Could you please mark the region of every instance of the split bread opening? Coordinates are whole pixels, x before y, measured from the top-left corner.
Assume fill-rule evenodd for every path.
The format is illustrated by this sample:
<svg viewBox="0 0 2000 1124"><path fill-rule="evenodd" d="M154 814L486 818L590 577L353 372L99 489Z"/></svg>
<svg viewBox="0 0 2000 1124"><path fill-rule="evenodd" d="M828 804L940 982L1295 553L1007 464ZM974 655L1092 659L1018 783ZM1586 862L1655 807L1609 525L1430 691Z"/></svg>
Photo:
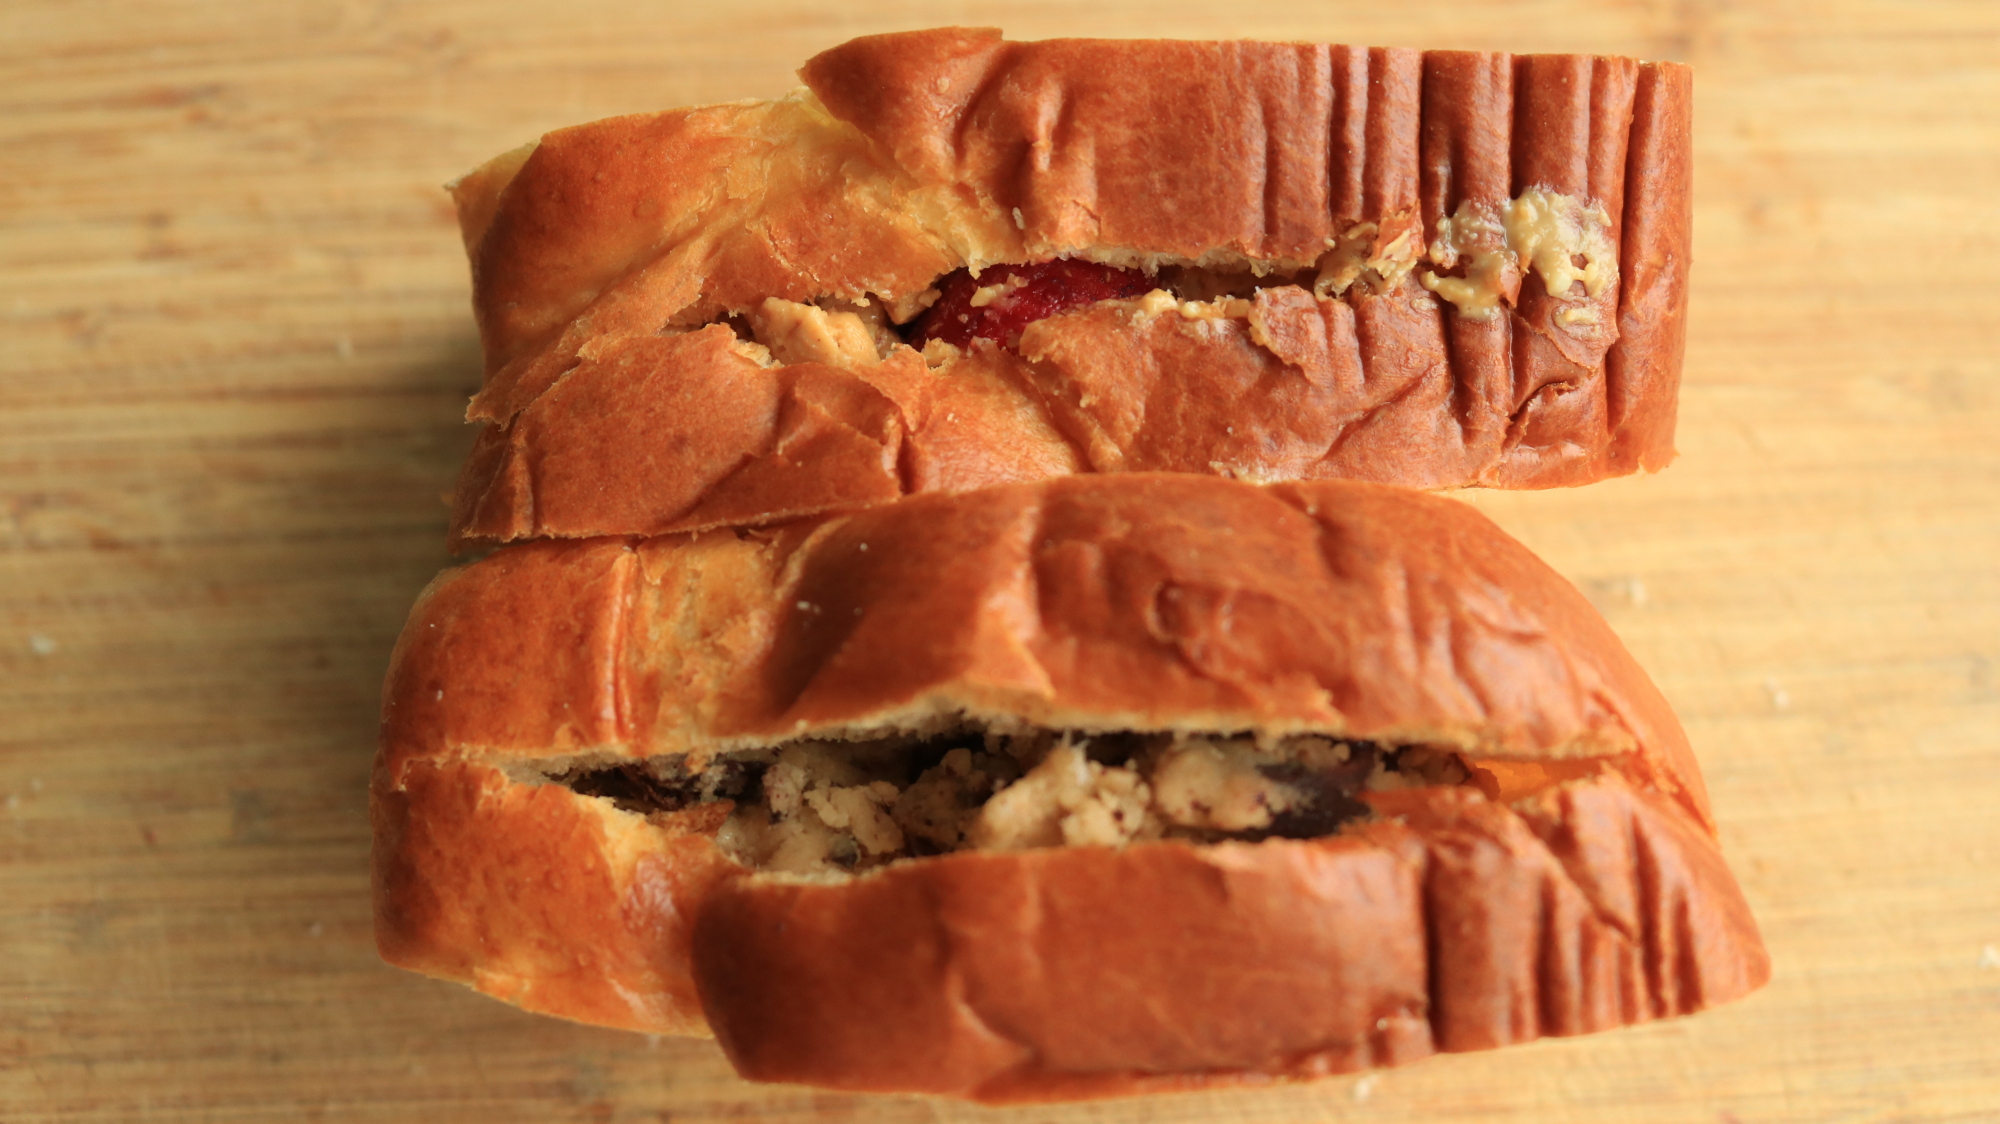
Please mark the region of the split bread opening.
<svg viewBox="0 0 2000 1124"><path fill-rule="evenodd" d="M550 1014L653 1032L714 1034L747 1077L1017 1101L1337 1072L1682 1014L1752 991L1769 973L1753 921L1718 851L1696 763L1667 704L1581 595L1463 504L1397 489L1337 481L1258 487L1209 477L1128 474L933 496L768 530L514 546L438 579L415 608L392 663L374 789L377 934L385 958Z"/></svg>
<svg viewBox="0 0 2000 1124"><path fill-rule="evenodd" d="M1345 477L1421 487L1557 487L1663 467L1671 459L1690 249L1689 73L1676 64L1576 55L1526 56L1271 43L1073 40L1015 43L986 30L946 29L861 38L810 59L790 97L624 117L557 131L470 174L455 185L488 369L467 416L486 425L457 491L452 532L460 543L676 532L852 510L901 497L1081 473L1182 470L1259 481Z"/></svg>
<svg viewBox="0 0 2000 1124"><path fill-rule="evenodd" d="M823 877L866 872L898 860L965 850L1015 851L1047 846L1122 845L1164 839L1204 842L1318 838L1369 812L1360 795L1426 785L1479 783L1496 797L1502 781L1489 771L1472 769L1453 752L1420 746L1391 748L1306 734L1265 740L1246 735L1119 732L1093 735L1024 728L1010 733L966 730L928 737L887 737L854 742L812 741L719 755L696 773L679 757L602 766L572 765L545 779L661 822L716 824L715 843L727 856L749 869ZM1594 771L1599 761L1570 763L1577 776Z"/></svg>

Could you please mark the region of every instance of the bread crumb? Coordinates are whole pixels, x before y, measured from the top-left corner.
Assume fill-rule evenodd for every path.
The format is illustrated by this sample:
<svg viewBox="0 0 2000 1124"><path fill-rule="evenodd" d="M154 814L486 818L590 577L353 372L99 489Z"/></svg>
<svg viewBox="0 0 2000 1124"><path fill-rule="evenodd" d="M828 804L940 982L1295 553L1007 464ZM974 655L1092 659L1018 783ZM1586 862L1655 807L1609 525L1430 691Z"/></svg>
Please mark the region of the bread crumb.
<svg viewBox="0 0 2000 1124"><path fill-rule="evenodd" d="M957 346L941 339L934 338L927 341L921 353L926 365L932 369L937 369L956 361L964 356L964 351Z"/></svg>
<svg viewBox="0 0 2000 1124"><path fill-rule="evenodd" d="M1358 1079L1352 1089L1352 1099L1357 1103L1365 1103L1371 1099L1379 1079L1377 1074L1368 1074Z"/></svg>
<svg viewBox="0 0 2000 1124"><path fill-rule="evenodd" d="M970 306L976 308L985 307L1002 298L1010 296L1016 291L1026 286L1028 282L1026 275L1015 273L995 284L983 286L976 290L970 299Z"/></svg>
<svg viewBox="0 0 2000 1124"><path fill-rule="evenodd" d="M1983 947L1977 962L1978 967L1984 970L1991 970L2000 969L2000 947L1989 944Z"/></svg>
<svg viewBox="0 0 2000 1124"><path fill-rule="evenodd" d="M1789 694L1774 678L1767 678L1763 684L1773 708L1780 711L1789 709L1791 702Z"/></svg>

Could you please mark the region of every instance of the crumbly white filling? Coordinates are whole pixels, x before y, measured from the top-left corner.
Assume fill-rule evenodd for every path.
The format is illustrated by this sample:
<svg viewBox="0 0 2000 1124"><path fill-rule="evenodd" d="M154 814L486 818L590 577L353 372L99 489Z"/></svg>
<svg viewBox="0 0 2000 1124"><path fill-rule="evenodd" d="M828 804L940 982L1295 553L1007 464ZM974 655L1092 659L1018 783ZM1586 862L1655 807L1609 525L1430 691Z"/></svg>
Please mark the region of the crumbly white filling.
<svg viewBox="0 0 2000 1124"><path fill-rule="evenodd" d="M965 841L975 849L1016 850L1057 845L1118 844L1161 835L1161 824L1150 814L1151 792L1136 770L1089 761L1080 745L1066 742L1055 747L1020 780L1001 789L976 812L964 830Z"/></svg>
<svg viewBox="0 0 2000 1124"><path fill-rule="evenodd" d="M1360 810L1349 798L1360 789L1465 783L1470 773L1451 751L1409 748L1390 758L1374 750L1315 736L1286 738L1266 745L1249 736L1157 736L1119 761L1093 760L1089 739L1042 732L1012 737L987 736L980 748L961 744L908 780L891 779L898 759L840 743L802 742L772 753L761 779L760 797L737 804L716 839L723 849L748 867L797 874L830 873L868 867L900 857L966 849L1011 851L1054 846L1117 845L1162 838L1260 838L1287 823L1333 823Z"/></svg>

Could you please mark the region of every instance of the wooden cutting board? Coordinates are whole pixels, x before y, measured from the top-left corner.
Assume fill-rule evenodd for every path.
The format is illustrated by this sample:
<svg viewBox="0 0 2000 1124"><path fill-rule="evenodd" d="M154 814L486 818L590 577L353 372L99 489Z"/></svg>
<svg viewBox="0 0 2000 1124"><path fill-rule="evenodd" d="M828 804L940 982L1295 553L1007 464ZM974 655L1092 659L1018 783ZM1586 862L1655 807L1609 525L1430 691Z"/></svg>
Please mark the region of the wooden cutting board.
<svg viewBox="0 0 2000 1124"><path fill-rule="evenodd" d="M1204 0L918 4L557 2L12 2L0 8L0 1058L0 1120L514 1121L1349 1121L2000 1121L2000 527L2000 3L1556 1L1220 5ZM1402 45L1611 52L1686 60L1698 68L1698 264L1677 465L1662 475L1566 492L1469 496L1590 592L1681 709L1707 769L1724 839L1775 954L1777 979L1755 998L1693 1020L1300 1086L1007 1112L743 1085L709 1042L649 1039L528 1017L463 989L381 967L370 945L365 787L379 678L402 613L444 559L440 502L468 441L456 418L478 374L464 269L441 182L549 128L602 115L783 92L804 57L853 34L943 22L1004 23L1012 33L1279 37Z"/></svg>

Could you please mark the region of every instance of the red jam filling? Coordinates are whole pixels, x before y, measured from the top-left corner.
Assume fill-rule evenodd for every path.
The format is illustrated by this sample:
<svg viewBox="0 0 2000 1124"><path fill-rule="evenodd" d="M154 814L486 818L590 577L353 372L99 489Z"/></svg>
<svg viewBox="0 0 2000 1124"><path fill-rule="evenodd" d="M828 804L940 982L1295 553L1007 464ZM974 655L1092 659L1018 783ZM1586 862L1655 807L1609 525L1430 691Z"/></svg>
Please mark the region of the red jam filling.
<svg viewBox="0 0 2000 1124"><path fill-rule="evenodd" d="M937 284L941 295L933 305L908 326L908 343L919 350L934 338L962 348L978 337L993 340L1011 348L1017 345L1021 331L1035 321L1099 301L1137 297L1157 287L1155 281L1139 271L1076 260L1057 260L1027 265L988 266L976 279L964 268L946 276ZM983 289L991 291L991 299L976 307L972 300Z"/></svg>

